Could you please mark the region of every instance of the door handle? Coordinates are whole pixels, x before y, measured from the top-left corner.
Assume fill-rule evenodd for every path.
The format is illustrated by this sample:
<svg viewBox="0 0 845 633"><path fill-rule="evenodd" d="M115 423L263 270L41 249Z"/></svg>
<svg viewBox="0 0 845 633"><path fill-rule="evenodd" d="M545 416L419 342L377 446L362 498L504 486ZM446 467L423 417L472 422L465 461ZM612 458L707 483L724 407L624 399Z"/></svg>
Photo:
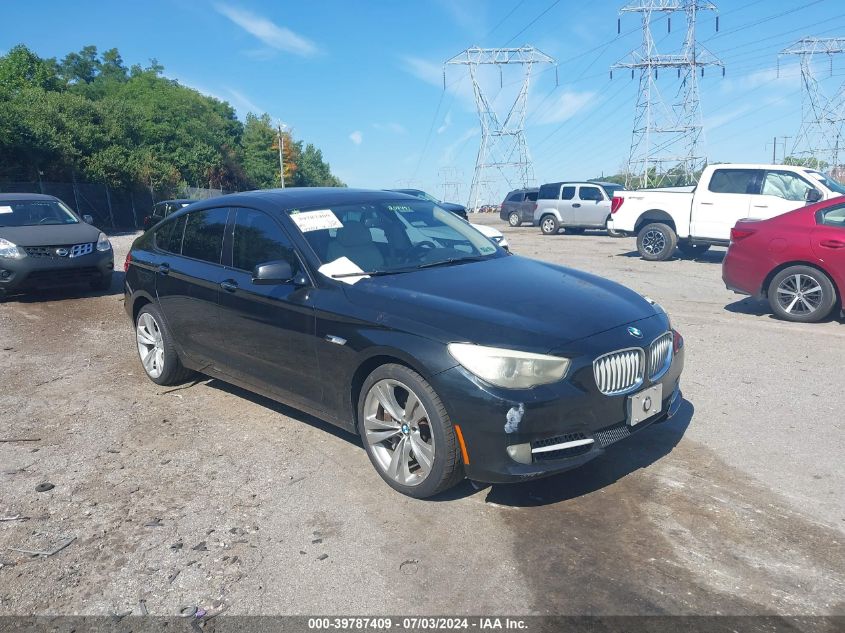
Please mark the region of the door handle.
<svg viewBox="0 0 845 633"><path fill-rule="evenodd" d="M578 208L582 205L579 203L575 203L571 206L573 206L573 208Z"/></svg>
<svg viewBox="0 0 845 633"><path fill-rule="evenodd" d="M698 204L702 205L711 206L714 204L711 202L703 202L703 201Z"/></svg>
<svg viewBox="0 0 845 633"><path fill-rule="evenodd" d="M845 241L833 239L831 240L824 240L820 241L820 246L833 249L845 248Z"/></svg>
<svg viewBox="0 0 845 633"><path fill-rule="evenodd" d="M170 271L170 265L166 263L163 263L158 266L158 272L163 275L168 275Z"/></svg>
<svg viewBox="0 0 845 633"><path fill-rule="evenodd" d="M233 280L225 280L219 283L220 287L229 292L235 292L238 288L238 283Z"/></svg>
<svg viewBox="0 0 845 633"><path fill-rule="evenodd" d="M769 205L751 205L755 208L769 208Z"/></svg>

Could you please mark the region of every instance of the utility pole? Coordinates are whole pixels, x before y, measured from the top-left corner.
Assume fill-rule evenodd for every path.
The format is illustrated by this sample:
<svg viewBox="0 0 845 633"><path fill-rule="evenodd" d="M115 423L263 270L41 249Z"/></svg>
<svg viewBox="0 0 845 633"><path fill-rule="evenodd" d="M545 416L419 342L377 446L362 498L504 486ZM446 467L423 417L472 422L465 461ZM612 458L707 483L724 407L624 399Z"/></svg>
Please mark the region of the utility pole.
<svg viewBox="0 0 845 633"><path fill-rule="evenodd" d="M287 127L280 121L278 121L278 148L279 154L280 176L281 189L285 188L284 168L283 163L283 152L284 146L283 127Z"/></svg>
<svg viewBox="0 0 845 633"><path fill-rule="evenodd" d="M801 71L802 91L802 122L793 144L791 154L797 156L803 156L818 163L826 162L831 170L837 168L840 164L839 152L842 145L845 122L845 81L832 90L823 88L821 79L817 71L817 58L823 56L829 71L829 76L833 76L834 56L845 53L845 38L838 37L830 38L805 37L782 51L780 55L795 55L799 57ZM815 168L821 168L822 164L815 164Z"/></svg>
<svg viewBox="0 0 845 633"><path fill-rule="evenodd" d="M774 136L772 142L766 144L766 149L771 143L772 147L772 164L779 164L777 160L777 147L779 143L783 150L783 159L781 163L785 161L787 154L786 148L788 139L793 138L790 136ZM783 140L778 141L779 138Z"/></svg>
<svg viewBox="0 0 845 633"><path fill-rule="evenodd" d="M525 46L517 48L481 48L476 46L465 50L444 63L444 90L447 66L468 66L481 128L481 139L473 175L467 206L468 210L476 210L483 204L497 203L502 199L495 183L505 184L509 189L534 185L534 172L524 132L528 93L532 69L535 64L548 64L556 66L556 60L532 46ZM521 89L502 120L494 107L495 98L499 92L490 98L482 85L481 66L494 66L499 72L499 91L504 87L503 68L517 65L522 72Z"/></svg>
<svg viewBox="0 0 845 633"><path fill-rule="evenodd" d="M706 164L706 158L700 145L703 123L701 113L698 81L707 66L720 66L724 77L724 64L702 46L696 39L696 24L699 11L717 11L715 4L702 0L633 0L620 9L620 13L640 13L642 17L643 45L626 59L611 66L611 79L615 69L630 69L632 80L639 71L639 89L626 174L626 186L662 186L670 175L676 184L691 184L694 180L694 174ZM667 15L667 28L671 31L671 15L682 11L686 16L687 30L683 45L679 53L662 54L657 51L652 31L653 14ZM677 93L674 102L663 99L658 82L660 70L671 78L675 69L680 84L675 89ZM719 23L716 17L716 31Z"/></svg>

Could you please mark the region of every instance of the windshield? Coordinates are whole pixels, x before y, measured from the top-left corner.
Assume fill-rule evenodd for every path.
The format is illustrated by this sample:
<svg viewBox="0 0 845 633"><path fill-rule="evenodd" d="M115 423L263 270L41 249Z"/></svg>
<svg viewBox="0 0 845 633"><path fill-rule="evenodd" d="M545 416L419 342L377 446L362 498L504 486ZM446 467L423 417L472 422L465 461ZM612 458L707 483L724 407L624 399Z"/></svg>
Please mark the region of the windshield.
<svg viewBox="0 0 845 633"><path fill-rule="evenodd" d="M811 176L818 181L829 190L841 194L845 194L845 186L831 177L820 172L811 170L811 171L806 172Z"/></svg>
<svg viewBox="0 0 845 633"><path fill-rule="evenodd" d="M330 209L292 210L289 216L302 232L322 264L330 264L346 257L354 266L348 272L358 270L388 273L412 270L422 267L451 264L504 255L504 251L470 225L453 214L428 201L418 200L388 200L369 203L337 206ZM333 266L332 271L344 272L342 261L340 266Z"/></svg>
<svg viewBox="0 0 845 633"><path fill-rule="evenodd" d="M70 224L76 224L80 222L73 213L61 202L50 200L22 200L20 201L0 201L0 226L17 227L24 226Z"/></svg>

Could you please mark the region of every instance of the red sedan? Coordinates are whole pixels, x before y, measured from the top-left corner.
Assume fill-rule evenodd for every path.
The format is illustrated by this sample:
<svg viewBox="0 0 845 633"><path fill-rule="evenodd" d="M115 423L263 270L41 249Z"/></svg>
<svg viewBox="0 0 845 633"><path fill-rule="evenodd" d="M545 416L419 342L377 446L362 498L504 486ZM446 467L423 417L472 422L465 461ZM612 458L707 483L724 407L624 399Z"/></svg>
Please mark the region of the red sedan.
<svg viewBox="0 0 845 633"><path fill-rule="evenodd" d="M795 210L785 214L761 221L740 220L731 231L731 242L722 266L722 277L728 289L759 298L767 298L772 310L777 316L791 321L814 322L826 318L837 305L842 310L842 299L845 292L845 197L840 197Z"/></svg>

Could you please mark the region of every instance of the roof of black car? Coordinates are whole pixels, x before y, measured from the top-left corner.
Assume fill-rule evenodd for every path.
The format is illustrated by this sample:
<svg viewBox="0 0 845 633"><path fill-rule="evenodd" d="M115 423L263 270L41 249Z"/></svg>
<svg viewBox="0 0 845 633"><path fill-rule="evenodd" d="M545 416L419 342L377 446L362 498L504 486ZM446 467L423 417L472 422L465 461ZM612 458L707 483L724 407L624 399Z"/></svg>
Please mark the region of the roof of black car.
<svg viewBox="0 0 845 633"><path fill-rule="evenodd" d="M34 193L0 193L0 201L19 200L57 200L56 196Z"/></svg>

